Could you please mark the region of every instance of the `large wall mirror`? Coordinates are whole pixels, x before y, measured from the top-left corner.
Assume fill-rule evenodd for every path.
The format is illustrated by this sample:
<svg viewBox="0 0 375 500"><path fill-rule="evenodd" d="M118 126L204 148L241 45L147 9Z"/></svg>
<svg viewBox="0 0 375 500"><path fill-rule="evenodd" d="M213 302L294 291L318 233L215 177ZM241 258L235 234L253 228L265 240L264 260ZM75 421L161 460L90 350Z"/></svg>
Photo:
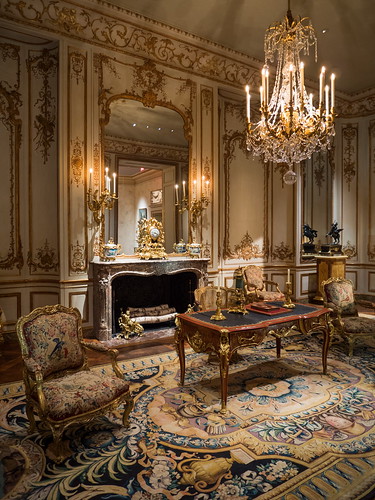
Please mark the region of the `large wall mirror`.
<svg viewBox="0 0 375 500"><path fill-rule="evenodd" d="M175 204L176 200L175 185L181 185L184 180L188 186L189 158L189 144L184 131L184 119L177 111L164 106L146 107L141 101L121 97L111 100L109 111L109 119L103 130L105 166L109 173L116 172L118 181L118 200L113 210L107 213L106 226L106 239L112 238L122 246L122 252L130 256L136 251L138 220L143 217L154 217L162 222L165 234L165 248L168 253L173 252L173 244L181 239L188 239L188 212L180 213Z"/></svg>

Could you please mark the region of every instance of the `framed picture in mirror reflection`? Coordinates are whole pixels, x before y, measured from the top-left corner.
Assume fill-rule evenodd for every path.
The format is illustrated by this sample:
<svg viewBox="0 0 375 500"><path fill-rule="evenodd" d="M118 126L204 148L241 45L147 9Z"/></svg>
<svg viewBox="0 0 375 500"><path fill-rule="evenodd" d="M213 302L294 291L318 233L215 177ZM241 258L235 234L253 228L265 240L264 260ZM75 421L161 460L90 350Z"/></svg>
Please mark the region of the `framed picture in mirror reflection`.
<svg viewBox="0 0 375 500"><path fill-rule="evenodd" d="M138 218L139 220L143 219L147 219L147 208L140 208L138 211Z"/></svg>
<svg viewBox="0 0 375 500"><path fill-rule="evenodd" d="M151 206L157 206L162 204L162 189L158 189L156 190L152 190L150 193L150 202Z"/></svg>

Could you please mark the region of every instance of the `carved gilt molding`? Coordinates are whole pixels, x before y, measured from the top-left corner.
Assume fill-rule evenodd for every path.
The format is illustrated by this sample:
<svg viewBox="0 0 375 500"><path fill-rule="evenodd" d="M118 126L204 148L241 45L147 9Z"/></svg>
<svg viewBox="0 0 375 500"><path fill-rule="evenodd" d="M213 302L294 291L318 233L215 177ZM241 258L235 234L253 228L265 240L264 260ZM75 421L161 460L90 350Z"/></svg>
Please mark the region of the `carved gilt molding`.
<svg viewBox="0 0 375 500"><path fill-rule="evenodd" d="M84 159L83 152L84 146L84 142L77 137L76 139L71 141L72 148L72 152L70 160L70 164L71 176L77 187L78 187L83 178Z"/></svg>
<svg viewBox="0 0 375 500"><path fill-rule="evenodd" d="M343 172L343 176L347 184L349 192L353 180L357 174L358 164L358 128L357 124L348 124L342 127L342 144Z"/></svg>
<svg viewBox="0 0 375 500"><path fill-rule="evenodd" d="M4 147L7 142L7 154L9 151L9 157L2 160L4 165L3 174L3 185L8 186L6 194L8 217L7 225L2 227L4 232L10 230L7 235L3 233L3 238L8 240L8 249L6 255L0 255L0 268L8 270L16 268L20 269L24 266L24 261L19 222L19 200L20 196L19 189L19 183L20 151L22 135L22 121L20 117L20 109L23 103L21 98L20 87L20 58L19 47L9 44L0 43L0 65L14 64L16 68L14 81L0 80L0 120L7 134L4 134Z"/></svg>
<svg viewBox="0 0 375 500"><path fill-rule="evenodd" d="M71 263L71 270L75 272L85 272L87 268L86 262L85 251L85 245L80 245L78 241L78 239L75 245L71 244L71 254L72 258Z"/></svg>
<svg viewBox="0 0 375 500"><path fill-rule="evenodd" d="M128 140L111 136L105 136L104 141L104 149L106 151L118 154L124 154L134 156L154 158L155 159L165 159L187 163L189 160L189 152L188 148L177 147L173 146L150 143L142 141Z"/></svg>
<svg viewBox="0 0 375 500"><path fill-rule="evenodd" d="M42 85L35 102L34 107L38 110L35 116L33 125L36 132L33 140L38 151L40 149L44 164L48 162L50 148L55 139L55 132L57 111L56 106L57 106L56 97L53 95L50 81L56 75L58 64L57 49L44 49L40 55L29 57L27 64L28 70L36 81L39 77L42 81Z"/></svg>
<svg viewBox="0 0 375 500"><path fill-rule="evenodd" d="M347 241L346 245L343 245L342 250L344 254L348 256L348 260L352 259L356 257L357 257L357 250L356 246L350 243L350 241Z"/></svg>
<svg viewBox="0 0 375 500"><path fill-rule="evenodd" d="M27 263L30 269L30 272L36 272L39 270L46 272L54 271L58 271L59 266L59 262L57 252L49 243L46 238L44 246L36 249L36 254L34 258L31 251L28 252Z"/></svg>
<svg viewBox="0 0 375 500"><path fill-rule="evenodd" d="M286 244L283 241L278 245L273 246L272 251L271 249L272 259L282 261L293 261L293 260L295 256L295 249Z"/></svg>
<svg viewBox="0 0 375 500"><path fill-rule="evenodd" d="M190 73L194 73L223 82L241 86L258 78L260 62L242 54L174 28L172 35L168 32L168 26L152 21L130 12L118 9L115 16L81 6L77 9L77 4L69 1L49 1L45 0L35 1L4 0L0 4L0 16L12 21L17 21L57 35L73 36L75 38L104 48L148 58ZM177 32L178 38L174 37Z"/></svg>
<svg viewBox="0 0 375 500"><path fill-rule="evenodd" d="M241 240L240 243L234 246L234 250L229 257L233 258L237 258L245 260L249 260L255 258L268 258L268 245L263 244L262 249L258 244L254 244L253 238L252 238L247 231Z"/></svg>

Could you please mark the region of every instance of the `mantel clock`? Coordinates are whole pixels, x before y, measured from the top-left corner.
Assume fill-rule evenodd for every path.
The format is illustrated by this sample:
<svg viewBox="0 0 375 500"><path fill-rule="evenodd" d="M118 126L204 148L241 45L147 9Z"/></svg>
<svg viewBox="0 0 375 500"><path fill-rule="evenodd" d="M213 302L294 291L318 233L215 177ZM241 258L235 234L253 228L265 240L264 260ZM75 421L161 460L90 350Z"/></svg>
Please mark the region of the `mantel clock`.
<svg viewBox="0 0 375 500"><path fill-rule="evenodd" d="M138 253L141 259L165 259L167 256L164 246L164 231L161 222L154 218L146 219L145 218L138 221Z"/></svg>

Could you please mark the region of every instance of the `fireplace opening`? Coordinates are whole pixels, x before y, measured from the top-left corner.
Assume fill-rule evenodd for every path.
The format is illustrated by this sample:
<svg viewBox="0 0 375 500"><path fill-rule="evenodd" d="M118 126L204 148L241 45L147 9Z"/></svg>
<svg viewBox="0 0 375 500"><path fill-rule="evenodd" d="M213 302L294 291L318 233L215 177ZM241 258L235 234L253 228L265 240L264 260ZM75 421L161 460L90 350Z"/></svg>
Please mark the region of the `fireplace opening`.
<svg viewBox="0 0 375 500"><path fill-rule="evenodd" d="M194 291L197 287L198 280L197 275L193 272L182 272L174 274L151 275L145 276L124 274L113 279L112 286L112 331L114 335L120 332L118 321L121 314L121 310L125 312L129 308L148 308L155 307L167 304L170 308L175 308L177 313L185 313L189 305L194 303Z"/></svg>

